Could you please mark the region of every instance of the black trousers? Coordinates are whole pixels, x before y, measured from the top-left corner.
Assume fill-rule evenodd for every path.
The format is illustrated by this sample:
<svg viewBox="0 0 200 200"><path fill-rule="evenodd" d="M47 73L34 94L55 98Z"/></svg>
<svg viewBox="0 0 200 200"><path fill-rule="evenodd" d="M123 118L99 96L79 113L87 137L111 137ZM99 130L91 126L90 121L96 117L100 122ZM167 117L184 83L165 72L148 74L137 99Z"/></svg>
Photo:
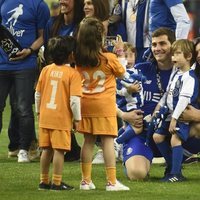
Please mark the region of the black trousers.
<svg viewBox="0 0 200 200"><path fill-rule="evenodd" d="M18 137L16 132L16 137L15 139L19 141L19 147L17 148L21 149L28 150L31 142L34 136L33 134L34 126L34 116L32 107L33 99L33 90L35 78L35 69L27 69L25 70L13 71L6 70L8 71L0 71L0 132L2 128L2 115L4 108L6 104L6 100L12 88L12 99L14 102L14 107L12 104L11 109L15 109L10 112L15 116L18 121L13 123L17 124L16 128L18 129ZM11 124L11 126L15 126L15 124Z"/></svg>

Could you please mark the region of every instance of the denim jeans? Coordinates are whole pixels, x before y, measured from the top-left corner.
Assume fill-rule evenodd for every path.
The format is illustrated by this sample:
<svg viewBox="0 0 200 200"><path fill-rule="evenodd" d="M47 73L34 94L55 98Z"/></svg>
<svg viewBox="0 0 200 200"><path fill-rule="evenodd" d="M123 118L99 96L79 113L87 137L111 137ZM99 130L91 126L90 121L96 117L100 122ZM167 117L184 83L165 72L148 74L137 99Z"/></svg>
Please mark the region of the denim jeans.
<svg viewBox="0 0 200 200"><path fill-rule="evenodd" d="M8 147L9 151L14 151L18 149L19 149L20 143L19 123L19 121L17 111L17 102L15 96L15 92L13 88L12 88L10 92L9 97L11 109L10 121L9 123L8 132L9 142ZM32 131L32 141L37 141L36 133L35 130L35 126L34 129ZM33 100L34 102L34 97ZM34 94L34 91L33 92Z"/></svg>
<svg viewBox="0 0 200 200"><path fill-rule="evenodd" d="M12 88L14 90L12 99L13 97L15 100L15 111L14 111L18 119L19 141L19 149L21 149L28 150L31 142L33 138L34 122L34 118L32 106L33 100L33 90L35 78L35 69L28 69L24 70L20 70L18 71L9 70L5 71L1 70L0 73L0 132L2 128L2 115L4 108L6 104L6 100Z"/></svg>

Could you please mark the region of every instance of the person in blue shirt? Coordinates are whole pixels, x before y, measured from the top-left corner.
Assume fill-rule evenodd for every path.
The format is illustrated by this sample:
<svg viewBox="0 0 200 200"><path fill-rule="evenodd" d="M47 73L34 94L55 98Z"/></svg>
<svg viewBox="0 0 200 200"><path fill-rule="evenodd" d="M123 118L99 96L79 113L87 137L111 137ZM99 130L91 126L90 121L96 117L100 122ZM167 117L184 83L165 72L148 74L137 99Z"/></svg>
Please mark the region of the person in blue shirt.
<svg viewBox="0 0 200 200"><path fill-rule="evenodd" d="M176 39L187 39L190 28L190 20L185 8L182 0L150 0L149 15L149 28L150 34L157 29L161 27L165 27L169 28L174 31L176 35Z"/></svg>
<svg viewBox="0 0 200 200"><path fill-rule="evenodd" d="M167 28L159 28L153 32L152 37L152 46L151 48L156 61L154 62L148 62L137 64L136 68L139 68L144 76L146 76L147 81L143 84L144 96L144 103L143 112L140 110L135 110L128 113L126 112L118 111L119 115L122 119L139 127L143 125L143 117L153 113L156 106L165 92L172 72L173 64L171 57L171 45L175 40L175 36L174 32ZM140 148L139 151L134 150L129 156L129 157L124 154L124 160L128 176L131 179L143 179L147 174L149 168L146 168L147 165L145 164L144 159L146 156L142 152ZM191 137L183 144L184 152L187 151L190 155L199 152L200 140L195 138ZM147 135L148 140L144 139L143 144L148 141L148 146L152 151L154 157L160 157L160 153L154 142L152 138ZM182 114L186 121L190 121L190 118L195 122L197 118L194 120L191 113L193 113L197 116L198 110L189 105L189 109L187 109ZM132 147L134 143L134 139L131 139L127 144L127 150ZM167 168L165 174L170 172ZM142 147L143 150L147 148Z"/></svg>
<svg viewBox="0 0 200 200"><path fill-rule="evenodd" d="M67 35L72 36L74 35L77 27L84 16L83 7L83 1L81 0L75 0L69 1L59 0L60 6L60 13L58 16L54 16L50 18L46 26L44 34L44 41L45 39L44 46L48 45L47 44L49 39L58 35L63 36Z"/></svg>
<svg viewBox="0 0 200 200"><path fill-rule="evenodd" d="M5 105L6 99L9 93L13 88L15 98L17 115L19 122L19 131L20 135L19 146L18 162L30 162L27 152L30 146L30 144L33 138L34 122L34 117L32 108L33 98L33 91L35 79L35 73L37 62L37 56L36 51L42 46L43 42L43 31L50 16L48 7L46 3L42 0L37 0L29 2L16 0L17 1L4 1L1 5L2 25L6 27L11 33L22 47L22 50L18 52L14 58L9 58L7 54L0 48L0 94L1 92L0 101L0 120L2 125L2 113L4 109ZM2 128L0 126L0 131Z"/></svg>
<svg viewBox="0 0 200 200"><path fill-rule="evenodd" d="M169 79L172 71L173 64L171 60L171 44L175 41L175 37L174 32L168 29L164 28L160 28L154 32L152 36L152 40L156 46L152 51L156 59L156 62L148 62L140 63L136 64L135 68L141 71L142 74L146 77L146 81L142 84L143 88L144 100L144 104L141 110L136 110L129 112L123 112L119 110L118 111L119 116L124 120L127 121L137 127L143 126L143 117L147 116L150 114L152 114L157 104L164 93L168 84ZM144 126L144 131L140 134L132 138L124 143L123 154L123 160L128 178L132 180L144 179L148 175L150 168L151 162L153 158L153 153L155 157L155 155L158 151L153 141L148 138L147 131L147 127ZM131 90L131 85L128 89ZM147 143L147 142L148 140L151 140Z"/></svg>
<svg viewBox="0 0 200 200"><path fill-rule="evenodd" d="M59 0L60 6L60 14L57 16L51 17L47 23L44 33L44 47L46 47L49 39L56 36L67 36L65 35L72 36L76 36L76 31L78 26L80 22L83 18L84 17L83 6L83 0L70 0L72 1ZM80 158L80 151L81 149L77 141L74 133L71 133L71 151L66 153L65 156L65 161L70 161L79 160ZM44 54L45 56L46 62L49 62L48 54L46 50L45 50Z"/></svg>

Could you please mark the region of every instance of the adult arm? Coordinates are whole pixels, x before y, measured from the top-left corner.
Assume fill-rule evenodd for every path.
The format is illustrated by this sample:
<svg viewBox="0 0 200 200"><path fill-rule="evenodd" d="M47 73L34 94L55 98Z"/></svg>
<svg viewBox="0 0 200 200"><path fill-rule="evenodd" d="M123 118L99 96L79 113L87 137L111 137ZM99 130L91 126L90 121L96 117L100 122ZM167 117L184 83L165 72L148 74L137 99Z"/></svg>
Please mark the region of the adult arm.
<svg viewBox="0 0 200 200"><path fill-rule="evenodd" d="M43 34L44 30L43 29L39 29L41 30L38 30L38 38L34 41L30 47L24 49L16 54L17 56L17 57L10 59L13 61L21 60L25 58L31 54L35 51L39 50L39 48L43 45L44 39Z"/></svg>
<svg viewBox="0 0 200 200"><path fill-rule="evenodd" d="M143 125L143 111L141 110L134 110L130 112L124 112L119 109L117 109L117 113L118 117L119 117L125 121L126 121L138 128L142 127Z"/></svg>
<svg viewBox="0 0 200 200"><path fill-rule="evenodd" d="M171 7L170 9L172 16L173 16L176 23L176 39L187 39L189 31L190 31L191 23L189 17L185 8L183 4L181 3Z"/></svg>

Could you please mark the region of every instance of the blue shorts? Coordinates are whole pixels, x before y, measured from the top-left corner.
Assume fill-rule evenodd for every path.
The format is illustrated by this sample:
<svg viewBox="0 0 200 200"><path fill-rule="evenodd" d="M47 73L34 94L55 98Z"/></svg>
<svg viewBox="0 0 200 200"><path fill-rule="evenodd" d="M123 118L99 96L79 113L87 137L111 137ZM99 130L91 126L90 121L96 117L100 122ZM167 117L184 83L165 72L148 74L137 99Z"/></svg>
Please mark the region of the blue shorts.
<svg viewBox="0 0 200 200"><path fill-rule="evenodd" d="M177 122L177 126L176 127L180 129L178 131L177 129L177 134L181 139L182 141L186 141L188 139L189 135L190 127L188 123L183 123ZM157 134L164 135L168 135L170 134L169 129L170 122L163 121L161 124L161 127L159 128L155 131Z"/></svg>
<svg viewBox="0 0 200 200"><path fill-rule="evenodd" d="M144 140L141 138L136 136L136 137L131 138L128 142L123 145L123 160L124 164L130 157L136 156L134 155L139 155L143 156L149 160L151 162L152 162L153 156L153 154L149 146L146 145Z"/></svg>

